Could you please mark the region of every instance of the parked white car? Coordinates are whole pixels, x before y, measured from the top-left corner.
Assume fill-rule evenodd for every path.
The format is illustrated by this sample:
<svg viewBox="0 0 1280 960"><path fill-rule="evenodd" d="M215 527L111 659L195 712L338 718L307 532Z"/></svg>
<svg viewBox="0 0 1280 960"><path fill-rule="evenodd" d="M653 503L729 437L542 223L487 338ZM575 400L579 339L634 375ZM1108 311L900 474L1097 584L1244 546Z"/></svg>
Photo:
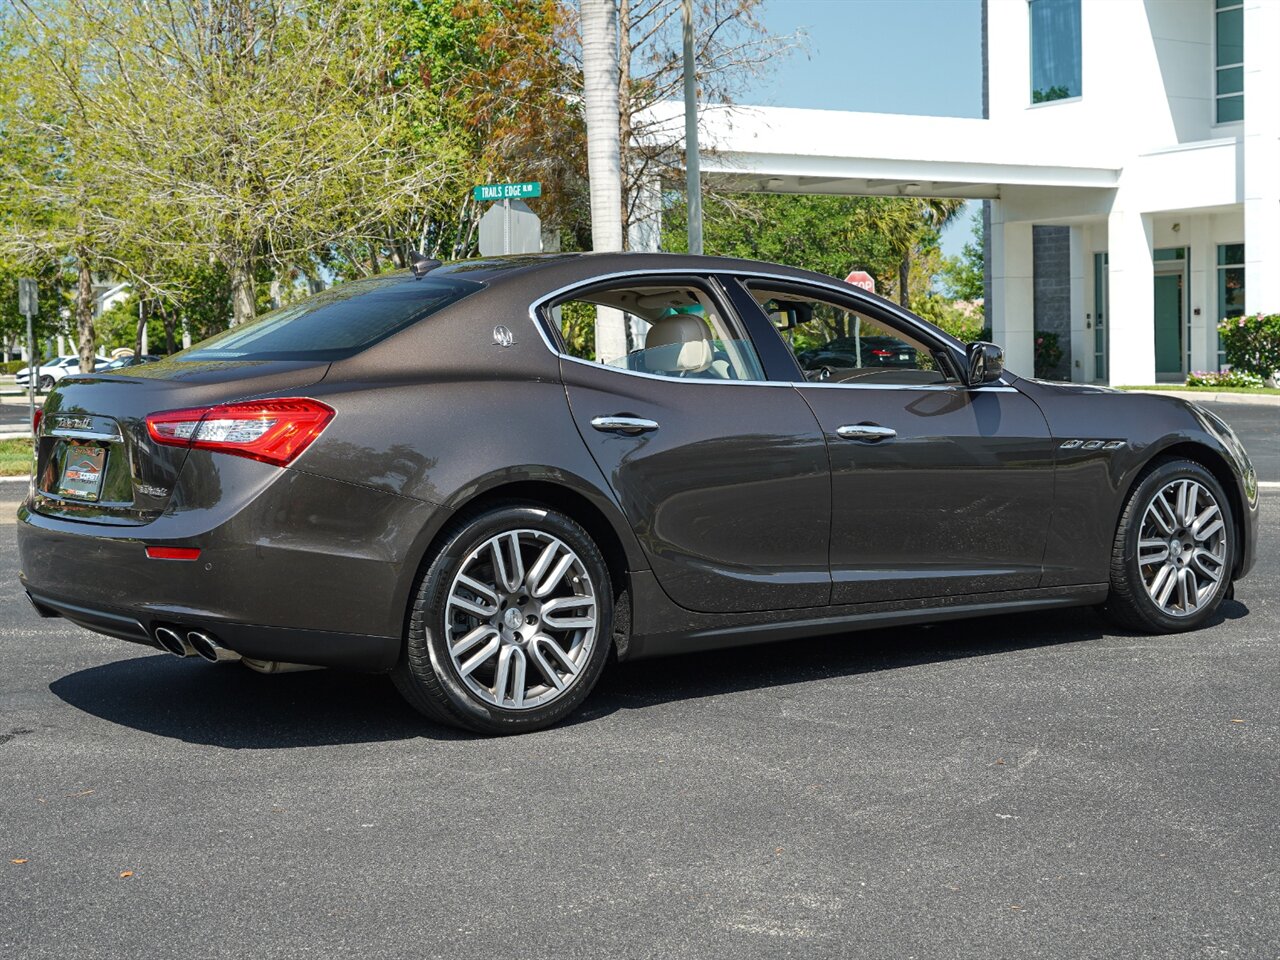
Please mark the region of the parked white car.
<svg viewBox="0 0 1280 960"><path fill-rule="evenodd" d="M56 358L38 367L37 389L44 391L51 389L57 381L68 375L78 374L80 370L79 355L69 355ZM16 386L27 389L30 367L18 371L16 375ZM103 363L107 362L107 357L99 356L97 360Z"/></svg>

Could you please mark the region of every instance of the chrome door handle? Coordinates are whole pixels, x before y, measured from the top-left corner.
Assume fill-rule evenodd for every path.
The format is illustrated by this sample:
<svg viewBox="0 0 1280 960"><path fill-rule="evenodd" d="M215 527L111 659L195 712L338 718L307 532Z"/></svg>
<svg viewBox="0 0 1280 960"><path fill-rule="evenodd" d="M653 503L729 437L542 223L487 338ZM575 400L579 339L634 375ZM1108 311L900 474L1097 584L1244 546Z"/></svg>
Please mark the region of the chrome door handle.
<svg viewBox="0 0 1280 960"><path fill-rule="evenodd" d="M616 416L599 416L591 419L591 426L597 430L604 432L618 432L630 435L637 435L659 429L659 425L656 421L635 417L614 415Z"/></svg>
<svg viewBox="0 0 1280 960"><path fill-rule="evenodd" d="M836 432L841 438L877 442L887 440L896 437L896 429L870 424L855 424L838 427Z"/></svg>

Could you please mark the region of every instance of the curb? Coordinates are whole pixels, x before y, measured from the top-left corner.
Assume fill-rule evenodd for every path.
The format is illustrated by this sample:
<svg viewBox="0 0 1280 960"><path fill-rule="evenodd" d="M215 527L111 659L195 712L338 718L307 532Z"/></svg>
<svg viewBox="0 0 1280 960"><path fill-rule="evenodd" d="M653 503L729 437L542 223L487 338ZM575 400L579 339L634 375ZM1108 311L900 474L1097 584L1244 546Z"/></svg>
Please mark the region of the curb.
<svg viewBox="0 0 1280 960"><path fill-rule="evenodd" d="M1203 391L1168 390L1124 390L1125 393L1175 397L1189 401L1229 403L1251 405L1280 406L1280 395L1235 393L1215 393Z"/></svg>

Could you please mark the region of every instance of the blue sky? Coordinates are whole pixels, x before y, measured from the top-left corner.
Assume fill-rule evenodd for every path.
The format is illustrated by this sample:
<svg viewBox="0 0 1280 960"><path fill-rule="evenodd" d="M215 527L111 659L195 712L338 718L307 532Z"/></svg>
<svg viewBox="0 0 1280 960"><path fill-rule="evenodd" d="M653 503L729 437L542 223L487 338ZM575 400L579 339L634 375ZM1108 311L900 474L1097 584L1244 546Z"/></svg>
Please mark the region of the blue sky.
<svg viewBox="0 0 1280 960"><path fill-rule="evenodd" d="M981 0L763 0L760 17L773 34L804 34L804 48L779 62L770 76L740 93L739 102L765 105L961 117L981 117ZM967 213L943 237L944 252L957 255L970 234Z"/></svg>

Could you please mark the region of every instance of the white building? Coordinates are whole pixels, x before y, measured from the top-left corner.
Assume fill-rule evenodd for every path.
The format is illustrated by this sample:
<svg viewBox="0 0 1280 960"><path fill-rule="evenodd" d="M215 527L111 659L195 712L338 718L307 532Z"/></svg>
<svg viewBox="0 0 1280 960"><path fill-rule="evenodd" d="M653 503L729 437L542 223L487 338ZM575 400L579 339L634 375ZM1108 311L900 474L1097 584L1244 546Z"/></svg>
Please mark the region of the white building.
<svg viewBox="0 0 1280 960"><path fill-rule="evenodd" d="M1180 381L1188 371L1220 368L1216 321L1243 312L1280 312L1280 21L1280 0L984 0L984 119L965 119L776 108L709 109L702 125L703 172L728 186L769 192L958 197L988 200L988 317L1013 371L1031 374L1036 330L1056 331L1068 353L1060 374L1077 381L1128 384ZM674 127L681 121L680 104L664 104Z"/></svg>

